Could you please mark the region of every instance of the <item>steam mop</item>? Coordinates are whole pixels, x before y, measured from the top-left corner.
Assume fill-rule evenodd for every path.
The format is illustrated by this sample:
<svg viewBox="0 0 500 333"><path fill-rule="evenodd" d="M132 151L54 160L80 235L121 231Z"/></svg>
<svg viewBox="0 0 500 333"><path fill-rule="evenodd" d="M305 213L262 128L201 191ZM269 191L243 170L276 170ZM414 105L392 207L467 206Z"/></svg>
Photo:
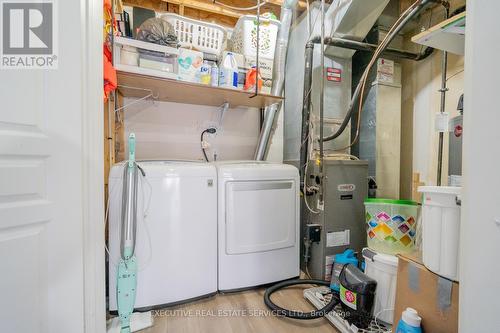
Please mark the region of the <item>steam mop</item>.
<svg viewBox="0 0 500 333"><path fill-rule="evenodd" d="M138 269L137 260L135 256L137 213L138 170L138 167L135 161L135 134L131 133L129 137L129 158L128 162L124 167L122 198L121 226L121 232L120 249L121 257L118 265L117 276L117 290L118 318L113 318L108 324L107 333L129 333L141 330L153 325L151 312L139 313L133 313L136 297L137 277Z"/></svg>

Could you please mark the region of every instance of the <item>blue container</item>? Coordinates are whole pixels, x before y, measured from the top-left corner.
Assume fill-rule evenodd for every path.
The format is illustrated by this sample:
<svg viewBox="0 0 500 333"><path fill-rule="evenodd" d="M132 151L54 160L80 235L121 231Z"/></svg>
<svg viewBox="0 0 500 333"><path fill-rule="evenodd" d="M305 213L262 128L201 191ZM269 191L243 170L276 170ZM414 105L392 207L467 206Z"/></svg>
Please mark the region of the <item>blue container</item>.
<svg viewBox="0 0 500 333"><path fill-rule="evenodd" d="M421 324L421 319L418 315L417 311L411 308L408 308L404 311L403 311L401 320L400 320L395 333L422 333Z"/></svg>
<svg viewBox="0 0 500 333"><path fill-rule="evenodd" d="M332 271L330 288L334 291L339 292L340 288L339 276L342 269L344 265L348 264L352 264L358 267L358 260L355 255L354 250L350 249L346 249L343 253L335 255L334 260Z"/></svg>

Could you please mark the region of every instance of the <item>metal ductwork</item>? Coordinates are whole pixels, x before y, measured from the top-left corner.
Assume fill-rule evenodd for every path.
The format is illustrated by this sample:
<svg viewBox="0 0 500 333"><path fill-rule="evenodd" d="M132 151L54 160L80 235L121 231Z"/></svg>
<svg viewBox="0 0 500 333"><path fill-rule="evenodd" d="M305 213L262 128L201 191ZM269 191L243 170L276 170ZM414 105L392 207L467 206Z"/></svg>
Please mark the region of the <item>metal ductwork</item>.
<svg viewBox="0 0 500 333"><path fill-rule="evenodd" d="M284 90L286 58L288 46L288 42L291 24L293 16L293 11L298 1L299 0L284 0L281 10L281 27L278 33L273 68L273 83L271 91L271 95L277 96L281 96ZM265 159L268 151L277 113L278 113L281 103L277 103L265 108L263 125L260 134L254 158L260 161Z"/></svg>

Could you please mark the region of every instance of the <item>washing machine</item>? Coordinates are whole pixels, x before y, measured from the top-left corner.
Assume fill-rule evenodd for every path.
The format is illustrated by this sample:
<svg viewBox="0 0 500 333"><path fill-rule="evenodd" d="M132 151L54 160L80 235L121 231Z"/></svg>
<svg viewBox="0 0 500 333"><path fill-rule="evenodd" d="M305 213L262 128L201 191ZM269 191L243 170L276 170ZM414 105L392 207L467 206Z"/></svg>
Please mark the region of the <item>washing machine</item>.
<svg viewBox="0 0 500 333"><path fill-rule="evenodd" d="M254 161L252 162L217 162L218 184L218 287L219 291L232 291L271 283L299 276L299 174L295 166Z"/></svg>
<svg viewBox="0 0 500 333"><path fill-rule="evenodd" d="M144 311L184 302L211 295L217 292L217 175L215 166L206 163L174 161L139 161L138 165L144 170L145 178L139 174L138 185L136 255L138 264L136 310ZM116 293L116 269L120 256L120 240L123 162L111 168L109 180L109 307L111 311L117 310Z"/></svg>

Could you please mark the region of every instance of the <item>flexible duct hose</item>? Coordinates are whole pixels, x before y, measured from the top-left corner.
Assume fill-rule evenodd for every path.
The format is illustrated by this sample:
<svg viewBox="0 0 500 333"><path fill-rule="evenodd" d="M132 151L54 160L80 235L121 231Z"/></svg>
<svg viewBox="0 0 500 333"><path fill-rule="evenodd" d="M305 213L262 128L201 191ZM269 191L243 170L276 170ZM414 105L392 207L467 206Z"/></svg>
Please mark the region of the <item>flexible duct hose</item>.
<svg viewBox="0 0 500 333"><path fill-rule="evenodd" d="M324 142L333 140L339 137L344 131L348 125L354 113L354 109L356 102L360 97L363 86L364 78L368 77L370 71L376 61L381 55L382 53L410 20L422 10L427 4L437 2L433 0L419 0L407 9L392 28L371 59L370 64L365 70L356 88L351 100L347 114L338 130L330 136L322 138Z"/></svg>
<svg viewBox="0 0 500 333"><path fill-rule="evenodd" d="M286 57L288 46L288 42L291 24L293 16L293 10L299 0L287 0L283 2L281 10L281 27L278 33L273 64L273 84L271 90L271 95L278 96L282 96L285 80L285 71ZM266 107L264 112L265 116L262 128L260 133L254 158L259 161L265 160L268 150L274 126L277 119L276 114L279 112L280 102Z"/></svg>
<svg viewBox="0 0 500 333"><path fill-rule="evenodd" d="M321 280L305 279L304 280L298 279L290 280L279 283L266 289L264 296L264 301L267 307L276 312L276 314L284 316L295 319L307 320L319 318L323 317L327 314L333 310L333 309L340 301L337 295L333 294L332 300L325 306L322 309L309 312L304 312L296 310L289 310L281 307L277 305L271 301L271 295L275 292L279 290L290 286L299 285L310 284L326 286L330 287L330 283Z"/></svg>

